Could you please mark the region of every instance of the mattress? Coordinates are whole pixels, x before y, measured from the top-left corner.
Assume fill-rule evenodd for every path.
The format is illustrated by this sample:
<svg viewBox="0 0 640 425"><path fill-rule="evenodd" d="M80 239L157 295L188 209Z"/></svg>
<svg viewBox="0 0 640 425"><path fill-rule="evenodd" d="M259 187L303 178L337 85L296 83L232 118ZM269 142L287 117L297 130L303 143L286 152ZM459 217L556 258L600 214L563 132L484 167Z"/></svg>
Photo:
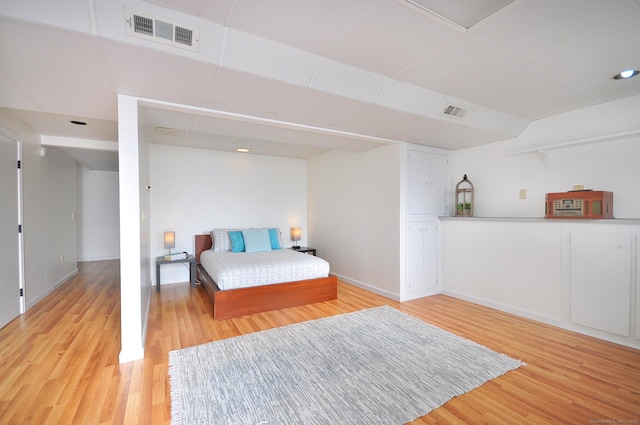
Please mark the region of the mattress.
<svg viewBox="0 0 640 425"><path fill-rule="evenodd" d="M329 275L330 266L327 261L318 257L301 253L288 249L281 249L272 251L251 253L217 252L206 250L201 253L200 262L209 275L216 283L221 290L233 289L326 277Z"/></svg>

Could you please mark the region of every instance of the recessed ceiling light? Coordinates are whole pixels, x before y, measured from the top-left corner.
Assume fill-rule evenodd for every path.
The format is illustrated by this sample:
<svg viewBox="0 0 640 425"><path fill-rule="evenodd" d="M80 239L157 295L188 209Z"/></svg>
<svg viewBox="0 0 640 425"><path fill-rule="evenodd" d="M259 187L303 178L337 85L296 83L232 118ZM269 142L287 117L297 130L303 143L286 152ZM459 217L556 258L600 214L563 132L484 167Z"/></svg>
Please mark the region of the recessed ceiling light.
<svg viewBox="0 0 640 425"><path fill-rule="evenodd" d="M613 75L613 79L619 80L620 79L626 79L631 78L639 74L640 72L640 71L633 69L627 69L614 76Z"/></svg>
<svg viewBox="0 0 640 425"><path fill-rule="evenodd" d="M250 152L250 149L246 148L237 148L236 151L239 152L246 153Z"/></svg>
<svg viewBox="0 0 640 425"><path fill-rule="evenodd" d="M81 125L82 126L87 125L87 123L82 121L75 120L71 120L70 123L77 125Z"/></svg>

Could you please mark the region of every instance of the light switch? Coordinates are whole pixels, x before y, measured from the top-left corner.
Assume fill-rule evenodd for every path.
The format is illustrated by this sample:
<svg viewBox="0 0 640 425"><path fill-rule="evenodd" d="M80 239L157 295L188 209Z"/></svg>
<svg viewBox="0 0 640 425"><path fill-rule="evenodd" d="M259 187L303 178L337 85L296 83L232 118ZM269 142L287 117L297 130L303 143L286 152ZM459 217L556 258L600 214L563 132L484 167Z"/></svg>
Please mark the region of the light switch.
<svg viewBox="0 0 640 425"><path fill-rule="evenodd" d="M525 189L520 189L519 192L519 199L524 200L522 199L527 199L527 190Z"/></svg>

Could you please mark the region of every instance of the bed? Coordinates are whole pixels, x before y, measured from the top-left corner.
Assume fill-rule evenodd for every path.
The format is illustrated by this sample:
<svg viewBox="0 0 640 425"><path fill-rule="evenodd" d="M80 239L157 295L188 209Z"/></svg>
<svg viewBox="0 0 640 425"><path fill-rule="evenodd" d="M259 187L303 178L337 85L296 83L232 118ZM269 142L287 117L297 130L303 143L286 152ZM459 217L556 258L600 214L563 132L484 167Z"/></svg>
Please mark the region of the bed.
<svg viewBox="0 0 640 425"><path fill-rule="evenodd" d="M218 245L213 249L214 239L220 240L213 231L209 234L195 235L195 252L197 276L212 302L213 308L213 317L217 320L223 320L236 317L302 305L332 300L337 298L337 278L328 274L328 270L323 276L297 279L305 274L301 272L297 272L284 279L277 281L266 281L264 276L259 277L262 281L256 285L240 287L238 280L251 280L242 278L242 272L235 272L230 274L240 275L240 279L228 279L221 275L219 270L212 271L222 281L230 280L232 289L221 289L215 278L210 275L205 266L212 270L210 264L212 254L221 254L227 261L232 263L237 259L244 257L250 257L254 263L255 268L255 261L268 261L266 253L229 252L228 246L222 248ZM312 256L284 248L277 251L285 257L298 256L302 260L309 260ZM270 275L265 271L264 275Z"/></svg>

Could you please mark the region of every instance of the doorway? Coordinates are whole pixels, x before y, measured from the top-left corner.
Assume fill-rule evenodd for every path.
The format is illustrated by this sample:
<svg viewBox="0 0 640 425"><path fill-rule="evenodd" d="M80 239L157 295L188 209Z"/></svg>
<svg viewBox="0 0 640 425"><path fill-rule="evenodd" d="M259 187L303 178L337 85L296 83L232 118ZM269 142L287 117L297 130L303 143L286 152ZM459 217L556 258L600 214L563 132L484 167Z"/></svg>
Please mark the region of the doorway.
<svg viewBox="0 0 640 425"><path fill-rule="evenodd" d="M0 281L0 329L24 312L24 289L22 283L22 260L21 195L21 145L18 139L11 136L0 128L0 191L2 198L0 205L0 270L2 274Z"/></svg>

